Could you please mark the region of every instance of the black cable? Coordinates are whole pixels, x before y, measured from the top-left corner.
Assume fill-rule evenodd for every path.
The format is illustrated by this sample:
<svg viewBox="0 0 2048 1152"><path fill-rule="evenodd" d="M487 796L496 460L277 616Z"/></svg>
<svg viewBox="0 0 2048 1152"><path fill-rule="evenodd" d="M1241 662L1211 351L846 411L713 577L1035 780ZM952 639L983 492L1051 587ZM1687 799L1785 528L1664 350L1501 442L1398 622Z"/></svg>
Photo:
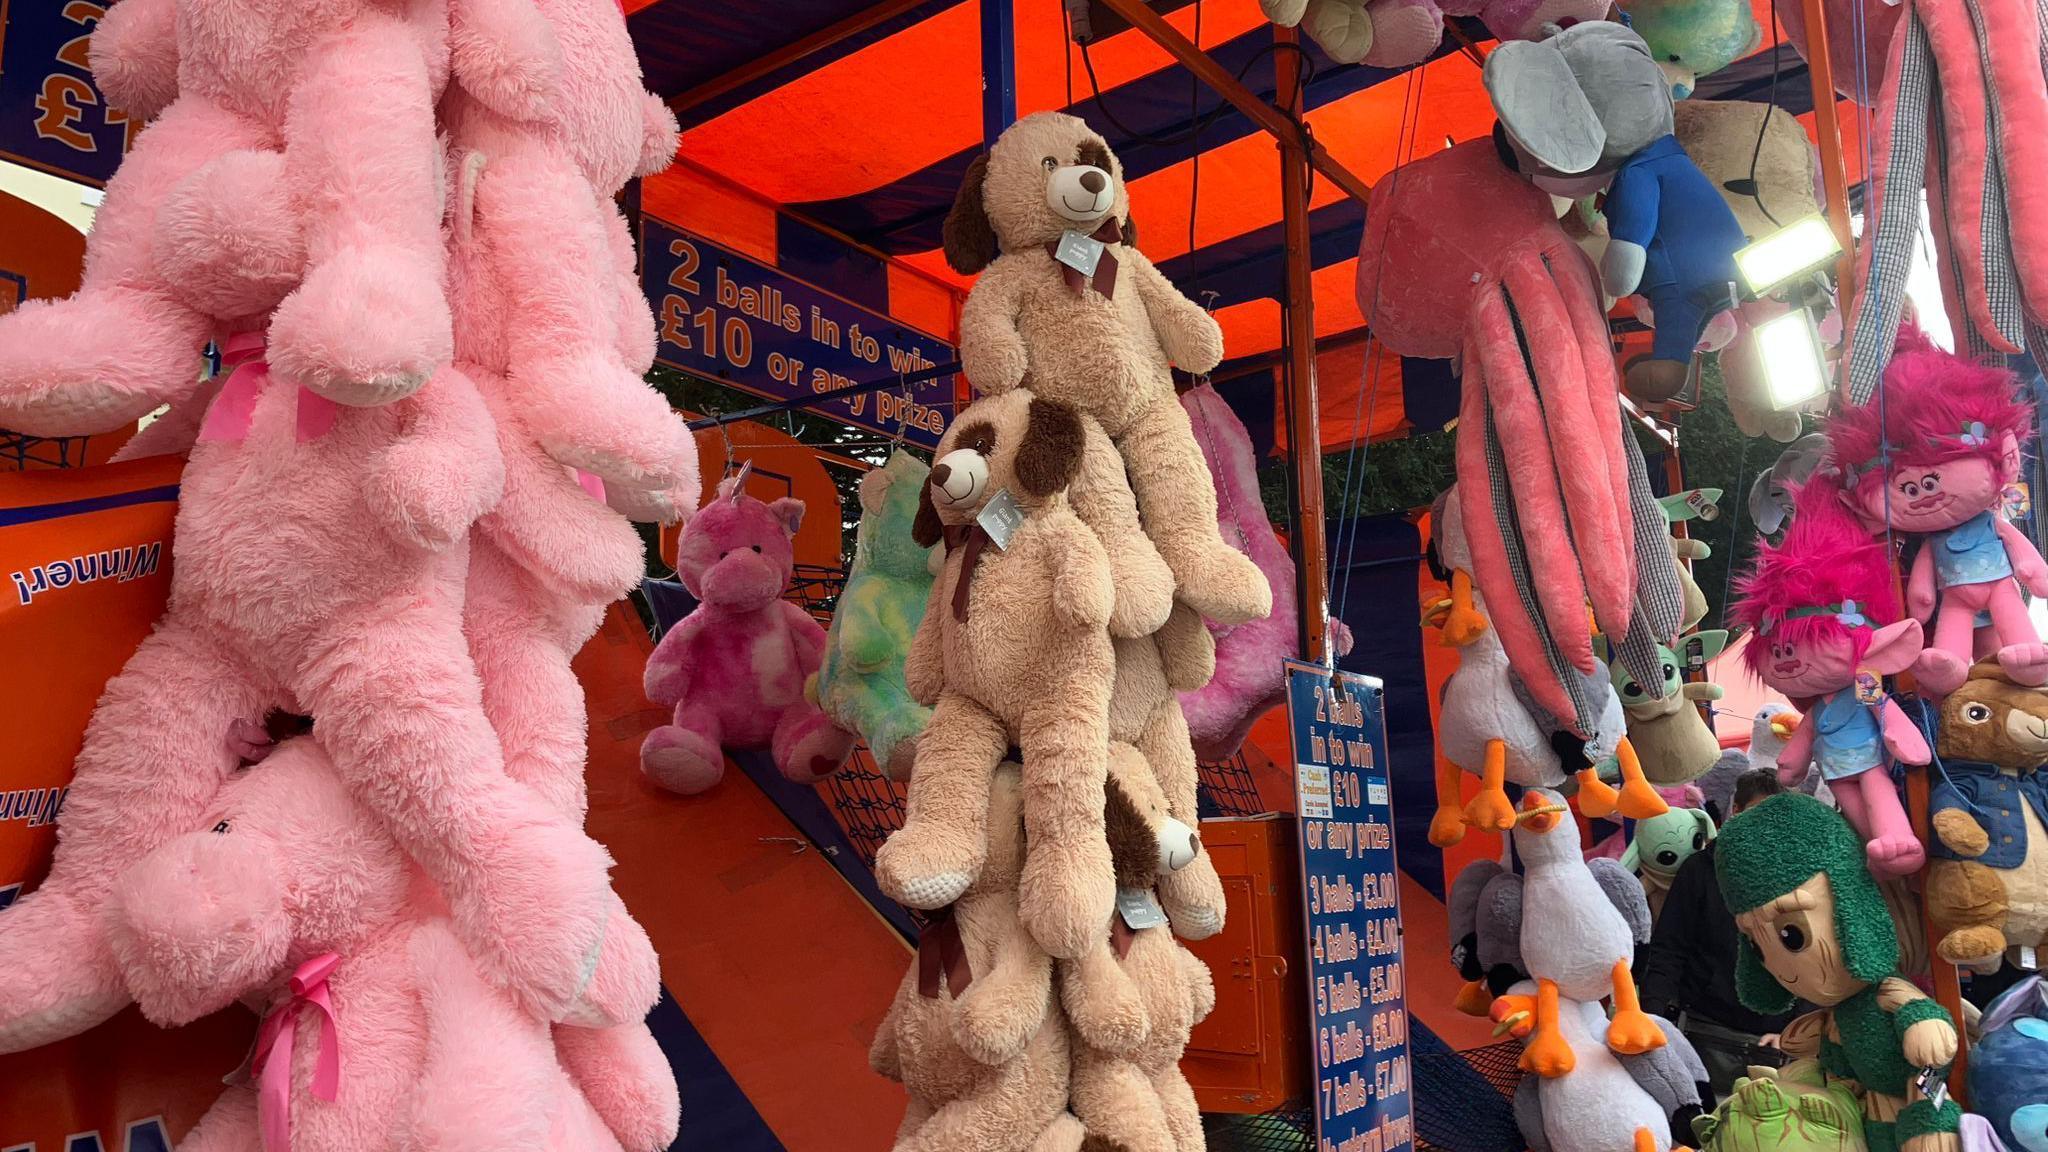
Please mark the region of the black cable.
<svg viewBox="0 0 2048 1152"><path fill-rule="evenodd" d="M1756 176L1762 147L1773 116L1777 108L1775 100L1782 60L1783 45L1780 41L1780 31L1777 0L1771 1L1773 47L1771 82L1765 110L1755 143L1747 179L1727 183L1728 190L1750 197L1775 228L1783 226L1763 201Z"/></svg>

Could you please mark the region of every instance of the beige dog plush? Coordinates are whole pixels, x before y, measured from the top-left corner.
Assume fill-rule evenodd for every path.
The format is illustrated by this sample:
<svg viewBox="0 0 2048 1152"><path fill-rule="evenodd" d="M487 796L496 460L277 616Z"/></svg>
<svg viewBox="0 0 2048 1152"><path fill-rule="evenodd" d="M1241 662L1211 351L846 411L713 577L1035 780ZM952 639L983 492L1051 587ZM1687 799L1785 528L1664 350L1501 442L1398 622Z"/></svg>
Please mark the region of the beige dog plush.
<svg viewBox="0 0 2048 1152"><path fill-rule="evenodd" d="M1193 862L1200 846L1193 830L1171 816L1152 771L1135 752L1116 744L1110 763L1105 824L1119 889L1118 911L1087 952L1058 966L1061 998L1072 1025L1071 1109L1088 1131L1090 1147L1126 1152L1199 1152L1206 1147L1197 1102L1178 1065L1193 1029L1214 1008L1214 987L1207 967L1175 939L1151 893L1154 883Z"/></svg>
<svg viewBox="0 0 2048 1152"><path fill-rule="evenodd" d="M1004 132L986 156L975 160L943 228L948 263L964 274L980 273L962 313L961 357L969 378L983 395L999 395L1026 384L1042 398L1066 403L1099 422L1123 456L1147 531L1176 578L1179 597L1204 616L1227 625L1263 617L1271 611L1271 588L1250 558L1226 545L1217 528L1215 489L1185 412L1177 402L1169 366L1200 375L1222 359L1221 332L1213 318L1184 296L1134 247L1121 168L1101 137L1072 115L1046 112L1024 117Z"/></svg>
<svg viewBox="0 0 2048 1152"><path fill-rule="evenodd" d="M894 1147L897 1152L1076 1152L1084 1138L1079 1123L1065 1112L1070 1056L1065 1024L1052 991L1052 963L1018 922L1016 890L1024 854L1019 768L1004 763L993 778L987 820L992 842L976 885L951 908L933 918L871 1047L870 1062L877 1072L904 1085L910 1097Z"/></svg>
<svg viewBox="0 0 2048 1152"><path fill-rule="evenodd" d="M990 776L1011 746L1021 749L1028 852L1019 885L1020 916L1034 937L1055 957L1075 956L1109 915L1116 894L1102 824L1109 709L1115 669L1108 625L1116 599L1111 567L1099 538L1072 512L1065 492L1081 467L1086 430L1074 409L1019 390L979 401L960 413L939 444L912 534L921 545L947 543L946 557L906 659L905 680L914 698L933 701L934 713L919 743L907 800L906 821L877 854L876 873L886 893L913 908L937 908L953 902L980 871L988 846L987 814Z"/></svg>

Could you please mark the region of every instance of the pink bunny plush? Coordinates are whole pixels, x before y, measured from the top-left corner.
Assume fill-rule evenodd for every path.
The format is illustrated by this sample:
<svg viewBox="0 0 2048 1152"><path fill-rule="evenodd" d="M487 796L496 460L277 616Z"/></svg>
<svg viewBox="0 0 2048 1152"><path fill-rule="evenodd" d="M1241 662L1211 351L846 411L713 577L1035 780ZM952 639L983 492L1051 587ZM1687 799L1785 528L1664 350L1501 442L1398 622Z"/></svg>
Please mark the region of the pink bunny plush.
<svg viewBox="0 0 2048 1152"><path fill-rule="evenodd" d="M807 783L837 770L851 751L853 739L804 696L804 683L822 664L826 630L799 607L781 598L793 568L792 540L804 512L803 502L785 497L768 504L740 492L730 478L719 486L717 496L691 519L678 541L677 573L700 605L664 636L647 662L644 687L650 700L674 710L674 722L647 733L641 753L643 771L660 786L688 795L706 791L724 775L724 748L771 748L778 770L789 779Z"/></svg>
<svg viewBox="0 0 2048 1152"><path fill-rule="evenodd" d="M150 1020L180 1025L242 999L266 1015L247 1083L227 1088L180 1147L201 1152L367 1152L419 1148L522 1147L613 1152L621 1146L557 1064L547 1023L486 982L381 817L356 802L319 744L305 736L287 742L260 764L233 774L181 833L127 863L103 912L120 976Z"/></svg>
<svg viewBox="0 0 2048 1152"><path fill-rule="evenodd" d="M1883 691L1881 677L1906 671L1920 654L1923 632L1917 619L1900 619L1886 549L1838 506L1831 482L1819 476L1796 494L1798 514L1780 545L1761 544L1754 568L1739 579L1731 619L1757 633L1743 654L1750 672L1793 701L1803 718L1778 759L1780 779L1793 788L1804 780L1809 763L1817 763L1845 816L1865 839L1870 867L1886 875L1916 872L1926 858L1891 779L1890 763L1927 764L1932 754L1921 732Z"/></svg>
<svg viewBox="0 0 2048 1152"><path fill-rule="evenodd" d="M445 0L329 0L252 9L226 0L176 0L169 22L146 6L121 12L109 74L146 104L165 93L146 73L166 55L139 38L175 29L176 97L145 129L110 183L90 241L82 288L70 299L22 308L0 321L0 424L41 435L92 433L117 427L193 390L198 351L223 321L269 330L271 362L280 374L327 399L350 405L386 404L417 390L451 355L450 315L442 293L441 188L434 112L452 64ZM226 215L264 255L282 251L286 268L267 278L295 285L273 314L242 312L239 300L196 302L181 292L154 234L170 215L218 219L250 171L272 174L289 188L291 211L286 218ZM474 86L516 98L547 90L555 49L545 23L529 17L519 27L525 42L456 57L476 60Z"/></svg>
<svg viewBox="0 0 2048 1152"><path fill-rule="evenodd" d="M1274 611L1267 617L1232 626L1207 623L1215 639L1215 674L1203 688L1179 694L1194 750L1205 761L1224 760L1236 752L1256 720L1285 699L1283 659L1300 656L1295 608L1295 565L1267 519L1256 478L1256 455L1248 432L1213 387L1204 384L1180 395L1218 492L1219 526L1224 542L1246 552L1266 577L1272 589ZM1350 652L1353 637L1343 621L1330 620L1329 644L1339 656Z"/></svg>
<svg viewBox="0 0 2048 1152"><path fill-rule="evenodd" d="M1901 336L1878 395L1867 404L1842 408L1828 421L1829 463L1841 478L1842 499L1870 525L1916 535L1923 540L1906 583L1907 611L1934 632L1914 671L1922 689L1943 696L1961 686L1974 659L1973 627L1980 613L1988 613L2000 668L2019 685L2048 685L2048 647L2042 644L2020 594L2021 586L2036 596L2048 595L2048 564L2030 539L2002 515L2006 489L2019 479L2019 445L2034 434L2031 406L2018 400L2017 382L2009 371L1980 367L1940 349L1910 330Z"/></svg>

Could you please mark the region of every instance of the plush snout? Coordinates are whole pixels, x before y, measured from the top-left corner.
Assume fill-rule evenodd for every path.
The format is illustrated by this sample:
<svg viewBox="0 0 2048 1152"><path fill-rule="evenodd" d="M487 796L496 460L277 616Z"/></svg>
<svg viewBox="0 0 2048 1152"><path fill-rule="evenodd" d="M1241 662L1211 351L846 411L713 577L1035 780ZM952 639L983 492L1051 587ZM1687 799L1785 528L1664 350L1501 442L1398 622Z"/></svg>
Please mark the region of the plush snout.
<svg viewBox="0 0 2048 1152"><path fill-rule="evenodd" d="M750 607L764 604L780 595L785 581L785 572L775 560L751 547L742 547L728 552L705 569L700 579L701 598L706 602L732 607Z"/></svg>
<svg viewBox="0 0 2048 1152"><path fill-rule="evenodd" d="M1160 866L1163 871L1177 871L1192 863L1199 853L1200 843L1198 834L1182 821L1169 816L1161 824L1159 834Z"/></svg>
<svg viewBox="0 0 2048 1152"><path fill-rule="evenodd" d="M1115 199L1114 181L1108 172L1094 165L1078 164L1060 167L1053 172L1047 184L1046 198L1048 206L1059 216L1076 224L1092 223L1100 219L1110 211Z"/></svg>
<svg viewBox="0 0 2048 1152"><path fill-rule="evenodd" d="M990 468L988 459L982 454L971 449L957 449L948 453L934 464L929 479L934 503L947 508L972 507L984 497L990 487Z"/></svg>
<svg viewBox="0 0 2048 1152"><path fill-rule="evenodd" d="M229 833L207 832L177 838L144 858L117 881L107 908L109 940L130 992L149 1020L164 1026L183 1024L220 1009L273 977L284 964L291 938L278 860L260 845Z"/></svg>

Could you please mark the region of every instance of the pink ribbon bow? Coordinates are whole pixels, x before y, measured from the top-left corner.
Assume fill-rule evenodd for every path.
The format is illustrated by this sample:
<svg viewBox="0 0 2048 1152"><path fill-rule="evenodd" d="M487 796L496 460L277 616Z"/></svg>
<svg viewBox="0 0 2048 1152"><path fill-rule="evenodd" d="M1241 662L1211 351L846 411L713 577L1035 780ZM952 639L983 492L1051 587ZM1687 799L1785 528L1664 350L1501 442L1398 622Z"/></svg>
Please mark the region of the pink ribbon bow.
<svg viewBox="0 0 2048 1152"><path fill-rule="evenodd" d="M331 1103L337 1098L340 1072L339 1044L327 980L341 958L331 951L307 960L298 967L289 981L289 997L267 1014L261 1023L253 1064L258 1082L258 1112L264 1152L289 1152L293 1054L296 1030L303 1009L310 1007L320 1013L310 1025L319 1032L319 1050L310 1088L315 1097Z"/></svg>
<svg viewBox="0 0 2048 1152"><path fill-rule="evenodd" d="M250 430L254 409L271 375L263 355L267 342L264 332L250 331L230 336L221 349L222 366L229 376L207 412L198 440L242 442ZM319 438L332 428L338 413L338 404L301 386L297 392L296 423L297 441L302 443Z"/></svg>

